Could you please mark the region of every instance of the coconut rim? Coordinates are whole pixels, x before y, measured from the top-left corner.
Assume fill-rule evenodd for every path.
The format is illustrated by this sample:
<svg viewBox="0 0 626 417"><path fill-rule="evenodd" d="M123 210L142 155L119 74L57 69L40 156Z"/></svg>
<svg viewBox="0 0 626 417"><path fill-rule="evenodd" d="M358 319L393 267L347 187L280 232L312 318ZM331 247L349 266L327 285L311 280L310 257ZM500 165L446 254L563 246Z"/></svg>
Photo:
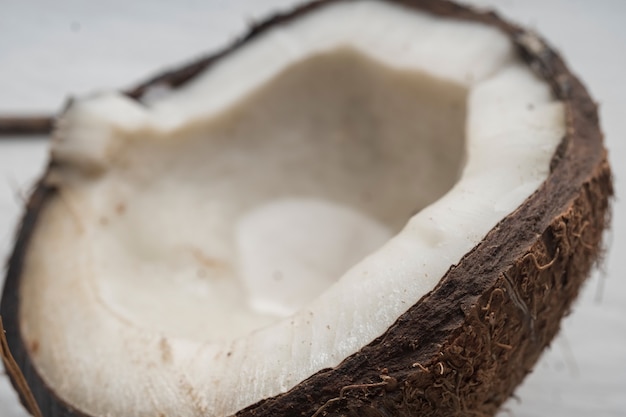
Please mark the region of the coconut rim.
<svg viewBox="0 0 626 417"><path fill-rule="evenodd" d="M429 322L424 328L434 329L425 343L425 334L420 333L420 349L411 355L421 358L431 358L462 324L477 298L504 276L514 263L522 258L554 221L572 206L585 186L599 180L605 198L611 194L610 175L598 122L596 105L580 82L566 67L562 59L537 35L505 21L492 11L481 11L444 1L386 0L394 3L443 17L472 21L496 27L510 37L525 62L550 86L555 97L563 102L566 115L566 133L551 161L549 177L519 208L499 222L478 245L469 252L443 276L435 288L411 307L382 335L345 360L331 371L323 370L309 377L284 394L262 400L237 413L267 409L273 402L286 400L303 387L321 387L320 382L328 379L329 374L363 382L387 381L379 387L390 388L390 378L397 380L402 377L391 367L385 370L360 369L365 357L379 347L385 356L393 358L398 352L392 342L411 338L400 325L416 317ZM0 312L4 318L9 345L43 410L53 410L50 415L67 415L86 416L58 397L52 388L47 386L33 366L19 329L19 289L22 265L40 213L57 189L46 181L47 174L57 163L52 162L37 185L28 202L9 263ZM254 27L248 34L220 52L154 78L126 92L129 97L140 100L145 92L153 86L165 84L175 88L181 86L222 58L274 26L291 20L325 5L342 0L320 0L272 18ZM462 276L475 265L480 265L469 285ZM325 391L338 390L342 385L341 381ZM511 240L510 230L522 232ZM457 301L445 300L461 298L460 309ZM396 376L381 379L380 374ZM456 305L456 312L446 311ZM329 393L325 400L335 398ZM25 393L19 393L23 403Z"/></svg>

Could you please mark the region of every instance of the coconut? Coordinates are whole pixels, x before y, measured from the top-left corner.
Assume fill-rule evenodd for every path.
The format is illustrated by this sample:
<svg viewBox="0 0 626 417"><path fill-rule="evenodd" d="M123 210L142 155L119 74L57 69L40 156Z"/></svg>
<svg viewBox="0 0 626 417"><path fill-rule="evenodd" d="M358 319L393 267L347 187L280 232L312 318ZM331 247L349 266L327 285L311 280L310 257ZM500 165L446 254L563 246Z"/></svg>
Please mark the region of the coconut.
<svg viewBox="0 0 626 417"><path fill-rule="evenodd" d="M440 1L328 1L313 3L267 21L227 50L156 78L127 93L106 92L73 100L55 122L49 167L30 197L10 262L1 307L7 336L1 354L24 403L32 413L48 416L335 416L491 415L510 396L550 342L598 256L612 192L611 177L593 100L544 39L487 13Z"/></svg>

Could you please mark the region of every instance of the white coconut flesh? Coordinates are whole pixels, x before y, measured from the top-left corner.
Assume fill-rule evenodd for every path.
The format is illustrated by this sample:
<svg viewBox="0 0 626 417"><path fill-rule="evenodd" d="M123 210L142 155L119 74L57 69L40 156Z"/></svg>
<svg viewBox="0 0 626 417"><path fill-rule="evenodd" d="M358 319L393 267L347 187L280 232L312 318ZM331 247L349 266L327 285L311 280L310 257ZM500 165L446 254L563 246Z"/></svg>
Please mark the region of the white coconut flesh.
<svg viewBox="0 0 626 417"><path fill-rule="evenodd" d="M58 163L46 177L60 189L41 214L26 257L21 286L21 329L38 372L61 399L93 416L222 416L286 391L321 369L331 368L372 341L427 292L504 217L515 210L547 178L550 160L564 132L564 111L547 86L522 63L509 39L497 30L474 23L446 20L382 2L366 1L334 3L270 30L215 64L187 85L174 91L153 91L142 104L113 92L76 100L60 121L51 155Z"/></svg>

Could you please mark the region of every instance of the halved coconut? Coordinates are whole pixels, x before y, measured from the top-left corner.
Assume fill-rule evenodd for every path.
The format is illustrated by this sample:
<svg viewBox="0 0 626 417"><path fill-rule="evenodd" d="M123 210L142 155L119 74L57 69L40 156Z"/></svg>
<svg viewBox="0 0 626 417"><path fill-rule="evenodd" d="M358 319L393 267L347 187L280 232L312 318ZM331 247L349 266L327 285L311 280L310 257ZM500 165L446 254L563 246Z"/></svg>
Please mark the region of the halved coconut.
<svg viewBox="0 0 626 417"><path fill-rule="evenodd" d="M24 401L30 389L44 416L319 416L492 415L529 371L554 334L598 255L612 188L594 104L581 84L539 37L505 22L492 13L479 13L447 2L417 1L321 1L266 22L229 50L149 82L128 95L108 92L74 100L56 123L50 167L32 195L10 263L2 305L9 347L27 382L18 385Z"/></svg>

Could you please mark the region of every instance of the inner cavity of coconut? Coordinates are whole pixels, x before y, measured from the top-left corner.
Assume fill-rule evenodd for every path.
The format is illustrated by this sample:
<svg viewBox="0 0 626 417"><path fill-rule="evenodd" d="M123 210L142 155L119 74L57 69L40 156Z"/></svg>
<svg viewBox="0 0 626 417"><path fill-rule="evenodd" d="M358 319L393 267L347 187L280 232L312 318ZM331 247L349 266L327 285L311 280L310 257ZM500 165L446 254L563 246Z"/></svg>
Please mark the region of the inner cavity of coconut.
<svg viewBox="0 0 626 417"><path fill-rule="evenodd" d="M91 241L94 289L108 308L136 325L172 336L215 341L227 341L287 316L308 304L364 257L377 249L404 226L410 217L448 191L460 176L464 147L466 88L416 72L390 69L350 50L339 50L302 60L223 114L180 131L167 138L150 137L150 132L131 139L109 159L107 170L99 179L80 184L86 206L76 209L83 223L96 224Z"/></svg>
<svg viewBox="0 0 626 417"><path fill-rule="evenodd" d="M228 415L263 398L284 392L315 372L334 366L383 333L399 316L435 286L448 269L481 240L489 230L533 193L548 175L550 159L563 133L563 110L545 85L517 57L512 43L498 31L477 24L444 20L378 1L335 3L271 30L226 57L177 91L155 90L141 104L111 92L75 101L59 122L52 153L55 164L46 179L60 189L42 213L25 262L21 294L22 333L37 349L33 362L45 380L67 402L95 415Z"/></svg>

